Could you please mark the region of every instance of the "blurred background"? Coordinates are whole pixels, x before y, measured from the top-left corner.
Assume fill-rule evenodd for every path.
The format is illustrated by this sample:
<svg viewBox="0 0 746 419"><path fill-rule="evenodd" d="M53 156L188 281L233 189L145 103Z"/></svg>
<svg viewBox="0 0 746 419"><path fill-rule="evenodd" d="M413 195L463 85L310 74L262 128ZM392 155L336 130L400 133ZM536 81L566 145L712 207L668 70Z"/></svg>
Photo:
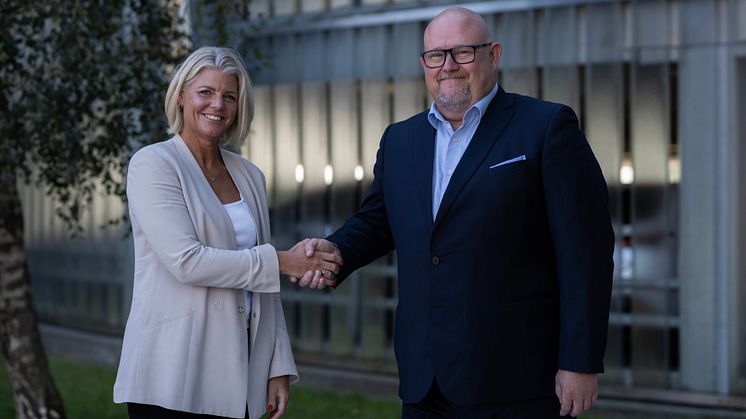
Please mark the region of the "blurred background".
<svg viewBox="0 0 746 419"><path fill-rule="evenodd" d="M267 174L274 245L284 250L304 238L330 234L357 208L370 183L377 144L386 125L425 110L430 104L418 61L425 24L446 6L463 5L483 15L492 27L493 38L504 46L498 81L505 90L567 104L575 110L608 182L616 238L615 270L605 374L601 376L601 398L591 417L746 417L746 256L746 54L746 0L537 0L533 1L317 0L181 1L174 8L185 49L215 44L236 46L250 63L256 106L252 137L240 151ZM83 234L71 239L69 224L56 215L58 204L43 185L20 183L27 255L35 307L49 356L115 367L131 298L133 270L132 245L125 225L100 226L125 214L126 205L99 187L79 219ZM315 292L283 281L283 305L303 384L316 388L393 398L397 387L392 335L397 297L396 256L392 253L358 272L335 291ZM165 139L165 117L159 116L160 132L148 141ZM387 413L380 409L372 417L398 417L396 408ZM325 417L361 417L359 413L327 413ZM167 79L158 81L164 94Z"/></svg>

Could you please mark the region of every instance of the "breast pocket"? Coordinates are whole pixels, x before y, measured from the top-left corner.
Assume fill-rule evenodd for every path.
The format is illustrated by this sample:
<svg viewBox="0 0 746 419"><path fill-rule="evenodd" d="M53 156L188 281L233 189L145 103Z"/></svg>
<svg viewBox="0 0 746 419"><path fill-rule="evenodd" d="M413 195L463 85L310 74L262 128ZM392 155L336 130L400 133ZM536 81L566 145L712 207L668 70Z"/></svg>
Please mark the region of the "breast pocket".
<svg viewBox="0 0 746 419"><path fill-rule="evenodd" d="M515 162L491 168L485 168L479 181L480 186L478 189L480 206L487 212L484 216L502 220L508 219L512 221L508 223L495 221L494 225L497 230L494 234L507 235L515 234L515 228L521 228L524 213L528 204L527 197L533 188L533 180L535 176L530 164L526 161Z"/></svg>
<svg viewBox="0 0 746 419"><path fill-rule="evenodd" d="M514 194L522 195L530 184L531 173L530 164L526 161L520 161L488 169L487 174L484 178L486 182L490 185L491 190L504 197L511 196L518 198Z"/></svg>
<svg viewBox="0 0 746 419"><path fill-rule="evenodd" d="M488 174L491 176L503 176L503 177L521 173L525 171L528 165L528 160L520 160L488 168Z"/></svg>

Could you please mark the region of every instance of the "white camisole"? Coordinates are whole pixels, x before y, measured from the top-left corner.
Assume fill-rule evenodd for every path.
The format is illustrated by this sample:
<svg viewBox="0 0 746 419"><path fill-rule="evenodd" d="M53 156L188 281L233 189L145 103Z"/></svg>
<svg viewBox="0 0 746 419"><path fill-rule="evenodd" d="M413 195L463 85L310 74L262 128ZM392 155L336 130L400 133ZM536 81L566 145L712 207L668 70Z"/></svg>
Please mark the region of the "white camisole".
<svg viewBox="0 0 746 419"><path fill-rule="evenodd" d="M257 230L255 221L252 216L248 206L242 198L238 201L227 204L223 204L223 207L231 219L235 232L237 249L240 250L252 248L257 245ZM244 290L245 309L244 314L248 324L250 317L252 302L252 292L248 290Z"/></svg>

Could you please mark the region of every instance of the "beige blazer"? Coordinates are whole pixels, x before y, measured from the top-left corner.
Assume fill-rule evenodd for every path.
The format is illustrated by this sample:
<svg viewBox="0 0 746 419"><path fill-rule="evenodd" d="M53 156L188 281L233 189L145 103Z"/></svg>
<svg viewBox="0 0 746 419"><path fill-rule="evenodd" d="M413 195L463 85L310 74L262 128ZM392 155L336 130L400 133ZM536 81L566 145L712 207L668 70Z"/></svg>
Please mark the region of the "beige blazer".
<svg viewBox="0 0 746 419"><path fill-rule="evenodd" d="M292 383L298 380L280 299L279 265L275 250L268 242L270 235L268 211L264 176L258 168L237 154L222 150L222 157L233 180L250 209L258 229L257 247L236 251L235 234L231 221L182 138L177 135L169 140L142 148L131 158L127 178L127 192L135 249L135 269L132 305L125 331L121 357L114 389L114 401L158 405L169 409L243 419L247 403L251 419L260 417L267 407L267 379L290 374ZM254 291L250 319L250 358L242 289Z"/></svg>

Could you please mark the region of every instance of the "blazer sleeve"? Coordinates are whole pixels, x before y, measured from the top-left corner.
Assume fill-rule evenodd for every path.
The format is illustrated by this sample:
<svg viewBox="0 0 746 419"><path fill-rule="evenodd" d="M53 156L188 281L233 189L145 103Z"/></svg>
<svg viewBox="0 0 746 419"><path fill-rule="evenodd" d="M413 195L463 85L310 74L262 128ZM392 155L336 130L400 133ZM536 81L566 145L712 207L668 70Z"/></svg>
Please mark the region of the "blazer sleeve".
<svg viewBox="0 0 746 419"><path fill-rule="evenodd" d="M274 247L266 243L250 249L240 250L219 249L200 242L197 237L173 162L168 161L155 151L146 148L135 154L130 162L127 177L127 193L134 234L142 234L156 257L161 263L177 280L191 285L250 290L256 292L280 292L279 264Z"/></svg>
<svg viewBox="0 0 746 419"><path fill-rule="evenodd" d="M276 313L276 337L272 359L270 364L269 377L271 378L288 375L290 379L291 384L298 382L299 378L292 353L289 337L286 326L283 310L279 293L275 293L274 298L276 299L275 303Z"/></svg>
<svg viewBox="0 0 746 419"><path fill-rule="evenodd" d="M560 369L582 372L603 372L603 356L605 350L613 272L613 258L614 236L609 214L607 187L599 165L584 135L580 129L574 112L566 106L559 106L550 118L545 137L542 158L543 184L550 230L555 251L560 301L560 332L558 365Z"/></svg>
<svg viewBox="0 0 746 419"><path fill-rule="evenodd" d="M378 149L373 172L374 177L370 188L359 210L345 222L343 226L327 238L338 246L344 261L336 278L337 286L353 271L394 250L394 243L387 216L384 195L384 162L386 151L386 142L390 132L390 125L384 133Z"/></svg>

